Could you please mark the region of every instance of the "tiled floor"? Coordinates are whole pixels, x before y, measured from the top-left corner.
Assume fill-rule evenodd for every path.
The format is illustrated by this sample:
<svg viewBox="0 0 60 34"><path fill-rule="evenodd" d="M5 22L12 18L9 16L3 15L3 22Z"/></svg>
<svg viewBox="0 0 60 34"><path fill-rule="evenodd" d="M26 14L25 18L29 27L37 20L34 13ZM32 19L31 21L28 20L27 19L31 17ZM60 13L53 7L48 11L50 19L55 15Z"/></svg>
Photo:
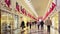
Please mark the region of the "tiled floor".
<svg viewBox="0 0 60 34"><path fill-rule="evenodd" d="M24 28L24 30L18 29L12 32L11 34L49 34L49 32L47 32L46 26L43 27L45 28L41 30L41 26L39 30L38 30L37 26L35 27L36 26L32 26L31 30L29 27ZM50 34L59 34L57 30L54 30L52 27L51 30ZM8 31L7 34L10 34ZM5 33L4 32L4 34L5 34Z"/></svg>

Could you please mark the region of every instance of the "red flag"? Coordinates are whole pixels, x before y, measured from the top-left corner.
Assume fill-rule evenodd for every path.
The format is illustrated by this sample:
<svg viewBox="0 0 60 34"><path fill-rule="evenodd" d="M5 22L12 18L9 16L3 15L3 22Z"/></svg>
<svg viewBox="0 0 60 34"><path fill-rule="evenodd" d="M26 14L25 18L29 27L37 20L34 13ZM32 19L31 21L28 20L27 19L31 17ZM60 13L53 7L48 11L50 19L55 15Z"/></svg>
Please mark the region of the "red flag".
<svg viewBox="0 0 60 34"><path fill-rule="evenodd" d="M51 13L55 7L57 5L52 2L52 7L50 8L49 13Z"/></svg>
<svg viewBox="0 0 60 34"><path fill-rule="evenodd" d="M47 18L49 14L53 11L56 6L56 2L55 1L57 0L53 0L53 1L49 10L46 14L44 18L45 20Z"/></svg>
<svg viewBox="0 0 60 34"><path fill-rule="evenodd" d="M30 13L26 14L30 17L31 17L31 14Z"/></svg>
<svg viewBox="0 0 60 34"><path fill-rule="evenodd" d="M23 8L22 9L22 5L20 8L21 8L21 12Z"/></svg>
<svg viewBox="0 0 60 34"><path fill-rule="evenodd" d="M23 14L27 15L25 8L24 8L21 10Z"/></svg>
<svg viewBox="0 0 60 34"><path fill-rule="evenodd" d="M5 4L6 3L8 7L10 7L11 1L9 0L5 0Z"/></svg>
<svg viewBox="0 0 60 34"><path fill-rule="evenodd" d="M26 9L25 11L25 15L27 15Z"/></svg>
<svg viewBox="0 0 60 34"><path fill-rule="evenodd" d="M24 14L25 9L23 9L25 8L21 9L22 13Z"/></svg>
<svg viewBox="0 0 60 34"><path fill-rule="evenodd" d="M16 8L19 12L19 6L17 2L16 3Z"/></svg>

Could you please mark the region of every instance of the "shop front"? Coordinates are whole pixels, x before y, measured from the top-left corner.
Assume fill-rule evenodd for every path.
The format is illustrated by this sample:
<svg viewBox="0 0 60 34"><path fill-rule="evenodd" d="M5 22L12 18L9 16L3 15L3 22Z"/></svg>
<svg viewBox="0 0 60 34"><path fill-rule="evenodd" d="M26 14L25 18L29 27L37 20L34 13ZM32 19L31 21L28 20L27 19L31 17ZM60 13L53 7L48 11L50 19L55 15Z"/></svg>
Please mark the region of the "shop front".
<svg viewBox="0 0 60 34"><path fill-rule="evenodd" d="M2 10L1 11L1 30L2 34L5 34L3 33L7 31L5 30L9 30L11 34L11 32L12 30L18 28L17 25L18 27L18 15L15 15L6 11Z"/></svg>
<svg viewBox="0 0 60 34"><path fill-rule="evenodd" d="M58 13L54 14L51 18L53 26L52 24L52 26L56 29L58 29Z"/></svg>

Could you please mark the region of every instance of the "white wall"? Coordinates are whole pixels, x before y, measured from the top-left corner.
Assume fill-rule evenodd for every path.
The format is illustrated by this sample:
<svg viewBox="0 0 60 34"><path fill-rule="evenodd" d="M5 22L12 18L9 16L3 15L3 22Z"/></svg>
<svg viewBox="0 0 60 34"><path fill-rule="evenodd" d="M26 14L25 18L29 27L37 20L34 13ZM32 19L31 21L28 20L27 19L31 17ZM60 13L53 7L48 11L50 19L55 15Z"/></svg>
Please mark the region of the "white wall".
<svg viewBox="0 0 60 34"><path fill-rule="evenodd" d="M57 10L60 11L60 0L57 0Z"/></svg>

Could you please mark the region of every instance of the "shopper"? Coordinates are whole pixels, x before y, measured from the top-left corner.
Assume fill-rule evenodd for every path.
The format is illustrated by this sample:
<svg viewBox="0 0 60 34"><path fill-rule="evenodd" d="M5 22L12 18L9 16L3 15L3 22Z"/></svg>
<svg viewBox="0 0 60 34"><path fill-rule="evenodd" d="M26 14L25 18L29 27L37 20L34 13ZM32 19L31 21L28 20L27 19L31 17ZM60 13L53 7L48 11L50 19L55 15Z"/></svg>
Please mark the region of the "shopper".
<svg viewBox="0 0 60 34"><path fill-rule="evenodd" d="M36 27L37 21L34 21L34 25L36 29Z"/></svg>
<svg viewBox="0 0 60 34"><path fill-rule="evenodd" d="M26 23L27 27L29 26L29 22Z"/></svg>
<svg viewBox="0 0 60 34"><path fill-rule="evenodd" d="M31 30L32 23L33 22L28 23L30 24L30 28Z"/></svg>
<svg viewBox="0 0 60 34"><path fill-rule="evenodd" d="M44 24L43 19L40 23L41 27L42 30L44 26Z"/></svg>
<svg viewBox="0 0 60 34"><path fill-rule="evenodd" d="M23 20L21 23L22 30L23 29L25 28L25 24Z"/></svg>
<svg viewBox="0 0 60 34"><path fill-rule="evenodd" d="M38 28L39 31L40 22L38 20L37 24Z"/></svg>
<svg viewBox="0 0 60 34"><path fill-rule="evenodd" d="M49 18L45 21L47 26L47 31L50 32L50 28L52 24L52 20L51 22L50 17L47 17Z"/></svg>
<svg viewBox="0 0 60 34"><path fill-rule="evenodd" d="M20 28L21 26L23 30L25 27L25 23L22 16L21 18L20 16L21 22Z"/></svg>

